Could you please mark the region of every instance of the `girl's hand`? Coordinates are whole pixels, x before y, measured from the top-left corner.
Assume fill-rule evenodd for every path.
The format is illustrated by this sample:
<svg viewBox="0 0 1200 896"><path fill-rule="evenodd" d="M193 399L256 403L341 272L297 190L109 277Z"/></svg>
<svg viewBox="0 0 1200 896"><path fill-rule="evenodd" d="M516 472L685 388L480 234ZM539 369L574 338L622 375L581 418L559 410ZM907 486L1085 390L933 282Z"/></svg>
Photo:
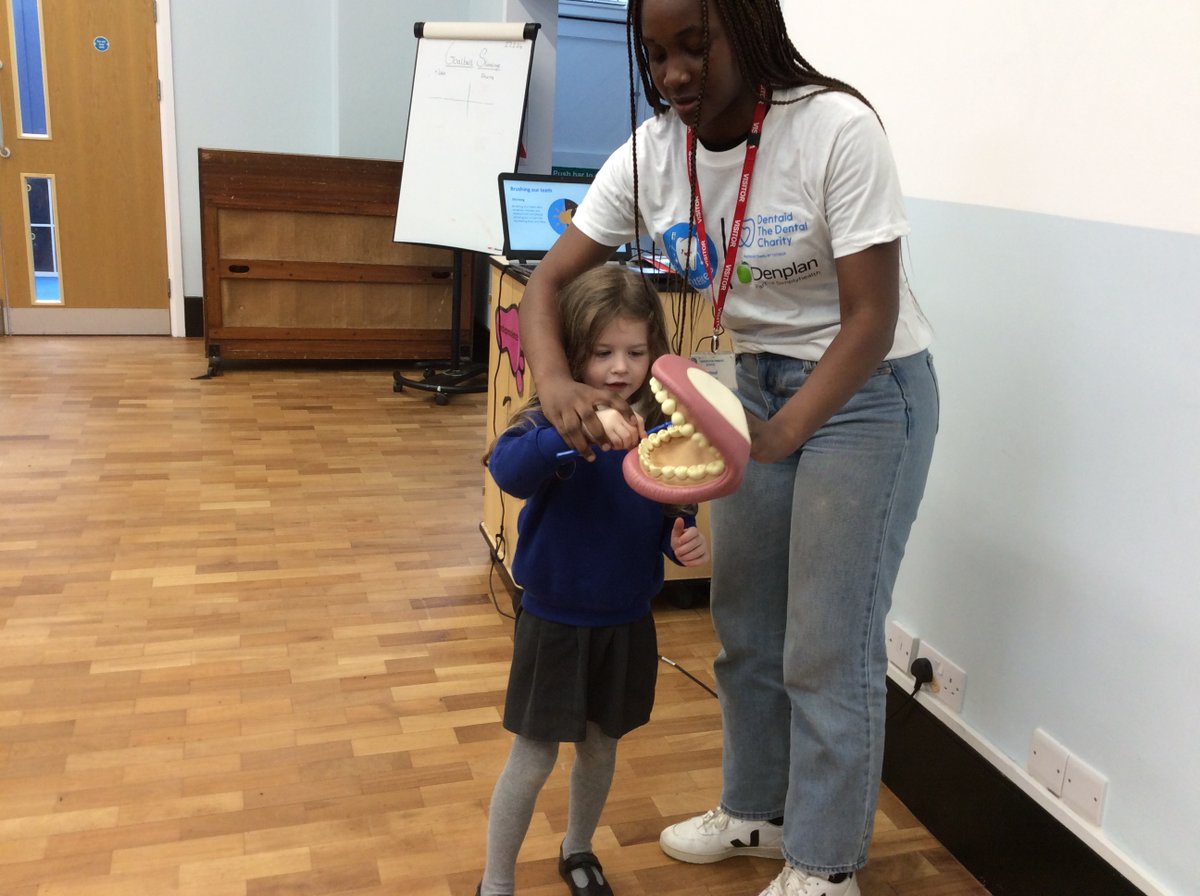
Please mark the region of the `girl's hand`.
<svg viewBox="0 0 1200 896"><path fill-rule="evenodd" d="M633 412L621 398L608 391L591 387L568 378L545 378L537 382L537 391L543 412L548 420L562 436L570 448L575 449L584 460L594 460L593 443L607 449L611 443L607 428L598 417L596 407L602 405L612 405L611 410L633 417Z"/></svg>
<svg viewBox="0 0 1200 896"><path fill-rule="evenodd" d="M617 409L606 407L596 408L595 414L604 429L604 440L597 439L603 449L612 448L628 450L636 447L640 440L645 437L644 421L638 413L632 412L633 421L627 420Z"/></svg>
<svg viewBox="0 0 1200 896"><path fill-rule="evenodd" d="M694 526L685 529L683 519L678 517L674 520L671 536L671 547L677 562L686 567L690 567L702 565L708 561L709 557L706 539L700 529Z"/></svg>

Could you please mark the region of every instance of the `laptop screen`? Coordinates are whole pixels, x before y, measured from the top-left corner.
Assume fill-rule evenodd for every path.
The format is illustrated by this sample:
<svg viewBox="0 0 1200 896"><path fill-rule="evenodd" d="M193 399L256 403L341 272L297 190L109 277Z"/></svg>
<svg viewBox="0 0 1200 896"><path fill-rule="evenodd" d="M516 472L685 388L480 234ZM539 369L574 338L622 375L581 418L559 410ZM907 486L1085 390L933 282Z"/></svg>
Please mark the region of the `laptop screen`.
<svg viewBox="0 0 1200 896"><path fill-rule="evenodd" d="M542 259L560 235L565 231L591 183L591 177L517 173L500 173L498 177L504 236L503 255L512 262L525 263ZM614 257L628 257L627 246Z"/></svg>

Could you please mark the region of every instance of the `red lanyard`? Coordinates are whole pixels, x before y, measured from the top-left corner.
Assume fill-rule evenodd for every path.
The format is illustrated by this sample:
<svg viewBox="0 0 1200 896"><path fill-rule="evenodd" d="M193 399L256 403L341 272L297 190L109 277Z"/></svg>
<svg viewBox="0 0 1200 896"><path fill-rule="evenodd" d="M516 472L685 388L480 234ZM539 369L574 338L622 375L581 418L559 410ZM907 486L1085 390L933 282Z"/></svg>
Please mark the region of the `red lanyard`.
<svg viewBox="0 0 1200 896"><path fill-rule="evenodd" d="M723 309L732 277L754 169L766 112L768 95L765 88L760 87L759 94L746 147L742 173L729 234L720 281L713 297L714 315L713 348L717 349ZM687 128L687 156L689 181L695 181L694 216L699 252L711 285L713 281L713 268L706 235L699 183L692 167L692 152L695 141L693 129Z"/></svg>

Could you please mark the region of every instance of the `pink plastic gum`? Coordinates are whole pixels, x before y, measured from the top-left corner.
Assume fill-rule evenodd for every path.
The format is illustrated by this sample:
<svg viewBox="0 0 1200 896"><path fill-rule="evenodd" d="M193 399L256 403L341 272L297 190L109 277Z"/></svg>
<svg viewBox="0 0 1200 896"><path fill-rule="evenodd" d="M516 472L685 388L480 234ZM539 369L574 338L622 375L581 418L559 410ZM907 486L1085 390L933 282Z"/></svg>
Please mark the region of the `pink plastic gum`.
<svg viewBox="0 0 1200 896"><path fill-rule="evenodd" d="M730 494L740 486L750 454L750 438L744 410L736 395L701 367L688 359L675 355L666 355L659 358L652 367L652 374L672 395L687 417L721 455L725 469L719 474L694 482L682 482L653 477L642 468L637 450L628 451L623 463L623 473L630 487L651 500L671 504L699 502Z"/></svg>

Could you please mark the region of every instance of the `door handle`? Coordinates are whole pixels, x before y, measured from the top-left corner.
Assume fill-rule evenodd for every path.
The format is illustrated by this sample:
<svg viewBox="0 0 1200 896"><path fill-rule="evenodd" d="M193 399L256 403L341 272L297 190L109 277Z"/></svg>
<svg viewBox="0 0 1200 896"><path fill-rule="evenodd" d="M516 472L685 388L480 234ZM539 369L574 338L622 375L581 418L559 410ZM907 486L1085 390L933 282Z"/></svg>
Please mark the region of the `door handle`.
<svg viewBox="0 0 1200 896"><path fill-rule="evenodd" d="M4 136L3 116L0 113L0 158L6 159L11 156L11 150L5 145ZM3 62L0 62L0 70L3 70L4 66Z"/></svg>

